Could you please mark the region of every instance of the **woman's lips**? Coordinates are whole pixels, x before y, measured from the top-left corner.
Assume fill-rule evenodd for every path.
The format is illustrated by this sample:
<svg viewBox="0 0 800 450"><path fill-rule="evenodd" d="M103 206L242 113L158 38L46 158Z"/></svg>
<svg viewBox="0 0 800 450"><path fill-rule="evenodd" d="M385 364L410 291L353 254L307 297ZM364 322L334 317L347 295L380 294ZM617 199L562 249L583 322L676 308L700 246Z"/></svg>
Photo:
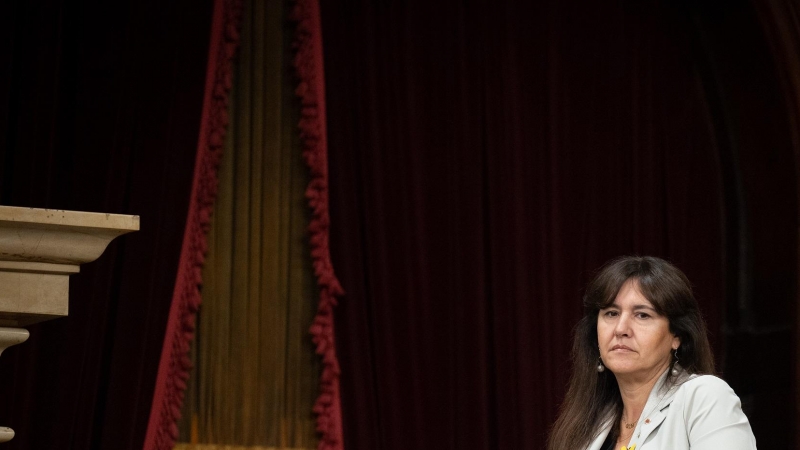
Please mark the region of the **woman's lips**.
<svg viewBox="0 0 800 450"><path fill-rule="evenodd" d="M615 351L633 351L632 349L626 346L622 345L616 345L610 350Z"/></svg>

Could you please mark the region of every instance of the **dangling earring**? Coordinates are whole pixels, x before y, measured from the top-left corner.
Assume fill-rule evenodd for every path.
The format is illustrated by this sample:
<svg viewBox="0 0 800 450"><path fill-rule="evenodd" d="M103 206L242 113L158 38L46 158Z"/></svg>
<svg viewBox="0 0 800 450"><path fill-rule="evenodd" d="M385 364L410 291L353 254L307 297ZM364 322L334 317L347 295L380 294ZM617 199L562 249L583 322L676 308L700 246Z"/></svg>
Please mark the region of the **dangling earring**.
<svg viewBox="0 0 800 450"><path fill-rule="evenodd" d="M604 372L606 368L605 367L600 357L598 357L598 364L596 368L596 370L599 374L600 373Z"/></svg>
<svg viewBox="0 0 800 450"><path fill-rule="evenodd" d="M677 377L680 372L680 367L678 363L679 359L677 355L677 354L678 348L674 349L674 359L675 357L671 371L671 375Z"/></svg>

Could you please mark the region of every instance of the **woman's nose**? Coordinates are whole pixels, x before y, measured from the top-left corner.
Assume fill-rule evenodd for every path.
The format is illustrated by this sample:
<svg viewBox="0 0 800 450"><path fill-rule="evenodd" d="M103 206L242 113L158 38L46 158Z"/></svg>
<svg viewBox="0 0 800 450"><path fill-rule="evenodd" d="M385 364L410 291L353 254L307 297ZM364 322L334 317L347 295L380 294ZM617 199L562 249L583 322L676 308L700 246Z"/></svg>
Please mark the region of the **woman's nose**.
<svg viewBox="0 0 800 450"><path fill-rule="evenodd" d="M616 336L628 336L630 331L630 316L626 314L621 314L616 324L614 331Z"/></svg>

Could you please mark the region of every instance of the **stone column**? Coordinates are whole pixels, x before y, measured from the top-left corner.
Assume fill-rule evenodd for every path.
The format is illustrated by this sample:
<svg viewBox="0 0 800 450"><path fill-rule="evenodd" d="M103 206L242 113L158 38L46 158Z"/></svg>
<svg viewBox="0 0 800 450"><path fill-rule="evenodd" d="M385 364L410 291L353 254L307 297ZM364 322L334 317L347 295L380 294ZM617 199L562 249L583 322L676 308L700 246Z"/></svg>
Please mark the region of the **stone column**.
<svg viewBox="0 0 800 450"><path fill-rule="evenodd" d="M69 276L78 272L81 264L93 261L99 257L112 239L119 235L140 229L138 216L0 206L0 352L13 345L24 342L29 336L28 331L22 327L54 318L68 316ZM14 437L13 429L0 426L0 442L6 442Z"/></svg>

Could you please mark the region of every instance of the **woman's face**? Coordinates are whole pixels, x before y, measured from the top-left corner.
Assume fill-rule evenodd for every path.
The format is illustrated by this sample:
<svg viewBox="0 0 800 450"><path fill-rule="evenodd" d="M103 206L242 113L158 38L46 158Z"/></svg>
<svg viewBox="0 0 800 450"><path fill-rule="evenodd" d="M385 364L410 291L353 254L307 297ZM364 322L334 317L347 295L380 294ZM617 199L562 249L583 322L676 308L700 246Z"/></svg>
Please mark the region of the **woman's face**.
<svg viewBox="0 0 800 450"><path fill-rule="evenodd" d="M646 381L658 376L670 365L672 351L680 346L680 339L669 332L669 322L667 318L657 313L650 302L639 291L638 281L633 279L625 282L611 305L601 310L598 315L597 330L600 355L605 366L618 378Z"/></svg>

